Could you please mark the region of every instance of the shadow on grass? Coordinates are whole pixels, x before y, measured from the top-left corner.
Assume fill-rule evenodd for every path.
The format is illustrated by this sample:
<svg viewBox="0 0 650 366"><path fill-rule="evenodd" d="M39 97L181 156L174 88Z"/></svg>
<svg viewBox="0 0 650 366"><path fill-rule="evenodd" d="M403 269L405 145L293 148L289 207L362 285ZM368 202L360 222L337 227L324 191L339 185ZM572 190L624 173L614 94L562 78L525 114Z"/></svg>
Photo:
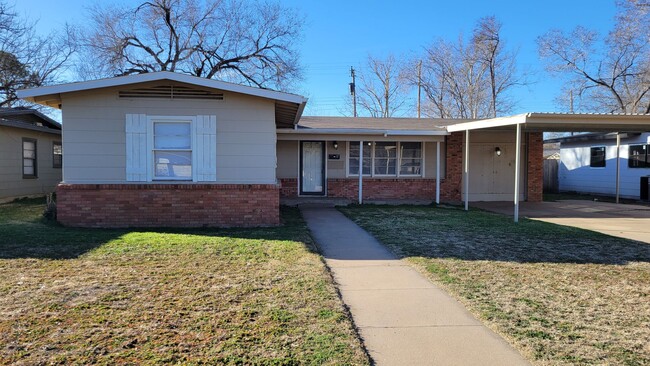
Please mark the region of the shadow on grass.
<svg viewBox="0 0 650 366"><path fill-rule="evenodd" d="M26 199L0 205L0 259L34 258L39 259L73 259L122 237L127 234L138 233L180 234L214 237L228 237L238 239L302 241L311 252L315 250L303 220L297 208L282 207L281 214L283 223L280 227L240 228L210 228L188 229L160 228L104 229L89 229L64 227L55 222L43 218L44 200L40 199Z"/></svg>
<svg viewBox="0 0 650 366"><path fill-rule="evenodd" d="M339 207L339 210L369 232L387 246L399 257L449 258L474 261L495 261L529 263L582 263L621 265L631 262L650 262L650 244L610 236L587 230L525 219L516 224L507 216L476 210L465 211L455 208L440 208L428 206L366 206ZM345 256L342 252L339 256Z"/></svg>

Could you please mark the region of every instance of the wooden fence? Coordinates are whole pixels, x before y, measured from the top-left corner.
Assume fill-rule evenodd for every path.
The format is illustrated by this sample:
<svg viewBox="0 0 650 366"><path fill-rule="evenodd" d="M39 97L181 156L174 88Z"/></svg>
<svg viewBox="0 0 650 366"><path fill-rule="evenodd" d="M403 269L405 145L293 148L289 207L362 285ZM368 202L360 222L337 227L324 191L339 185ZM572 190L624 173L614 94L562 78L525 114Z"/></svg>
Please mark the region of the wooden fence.
<svg viewBox="0 0 650 366"><path fill-rule="evenodd" d="M558 172L559 170L559 159L544 159L543 174L543 191L546 193L557 193L559 190Z"/></svg>

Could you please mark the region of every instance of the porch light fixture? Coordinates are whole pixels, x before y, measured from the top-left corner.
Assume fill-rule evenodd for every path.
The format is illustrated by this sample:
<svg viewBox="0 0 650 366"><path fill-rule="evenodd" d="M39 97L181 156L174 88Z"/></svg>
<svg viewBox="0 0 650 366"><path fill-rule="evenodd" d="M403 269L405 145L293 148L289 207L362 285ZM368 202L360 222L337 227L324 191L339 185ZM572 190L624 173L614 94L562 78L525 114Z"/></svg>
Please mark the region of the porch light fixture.
<svg viewBox="0 0 650 366"><path fill-rule="evenodd" d="M337 141L333 141L333 148L337 150L338 150L338 148L339 146Z"/></svg>
<svg viewBox="0 0 650 366"><path fill-rule="evenodd" d="M500 148L498 146L497 148L496 146L495 151L496 156L501 156L501 152L502 153Z"/></svg>

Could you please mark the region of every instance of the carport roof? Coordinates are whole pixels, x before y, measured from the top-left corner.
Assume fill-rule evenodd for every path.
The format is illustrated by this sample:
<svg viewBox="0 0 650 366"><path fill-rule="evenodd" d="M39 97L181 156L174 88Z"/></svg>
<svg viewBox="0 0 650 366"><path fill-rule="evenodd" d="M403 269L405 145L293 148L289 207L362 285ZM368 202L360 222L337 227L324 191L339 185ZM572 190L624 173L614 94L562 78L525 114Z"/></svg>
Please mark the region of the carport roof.
<svg viewBox="0 0 650 366"><path fill-rule="evenodd" d="M579 114L557 113L527 113L506 117L457 123L446 127L449 132L484 129L495 129L510 130L519 124L524 131L556 132L650 132L650 115L644 114Z"/></svg>

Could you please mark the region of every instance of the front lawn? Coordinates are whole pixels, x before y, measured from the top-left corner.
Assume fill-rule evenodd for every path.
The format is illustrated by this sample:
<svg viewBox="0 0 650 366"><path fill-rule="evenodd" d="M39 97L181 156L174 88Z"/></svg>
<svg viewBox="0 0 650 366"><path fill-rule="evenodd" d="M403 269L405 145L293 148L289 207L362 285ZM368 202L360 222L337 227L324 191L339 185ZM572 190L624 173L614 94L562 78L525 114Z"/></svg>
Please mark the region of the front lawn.
<svg viewBox="0 0 650 366"><path fill-rule="evenodd" d="M285 225L277 228L214 230L98 230L65 228L44 221L41 216L44 206L40 199L0 205L0 364L150 364L169 363L192 364L262 364L283 365L306 364L369 364L320 257L312 251L312 241L297 209L284 209L282 213Z"/></svg>
<svg viewBox="0 0 650 366"><path fill-rule="evenodd" d="M650 365L650 245L612 237L589 231L524 219L515 225L510 217L479 211L465 212L458 208L398 206L353 206L340 209L385 244L459 299L478 317L507 339L534 363L539 365L588 364Z"/></svg>

